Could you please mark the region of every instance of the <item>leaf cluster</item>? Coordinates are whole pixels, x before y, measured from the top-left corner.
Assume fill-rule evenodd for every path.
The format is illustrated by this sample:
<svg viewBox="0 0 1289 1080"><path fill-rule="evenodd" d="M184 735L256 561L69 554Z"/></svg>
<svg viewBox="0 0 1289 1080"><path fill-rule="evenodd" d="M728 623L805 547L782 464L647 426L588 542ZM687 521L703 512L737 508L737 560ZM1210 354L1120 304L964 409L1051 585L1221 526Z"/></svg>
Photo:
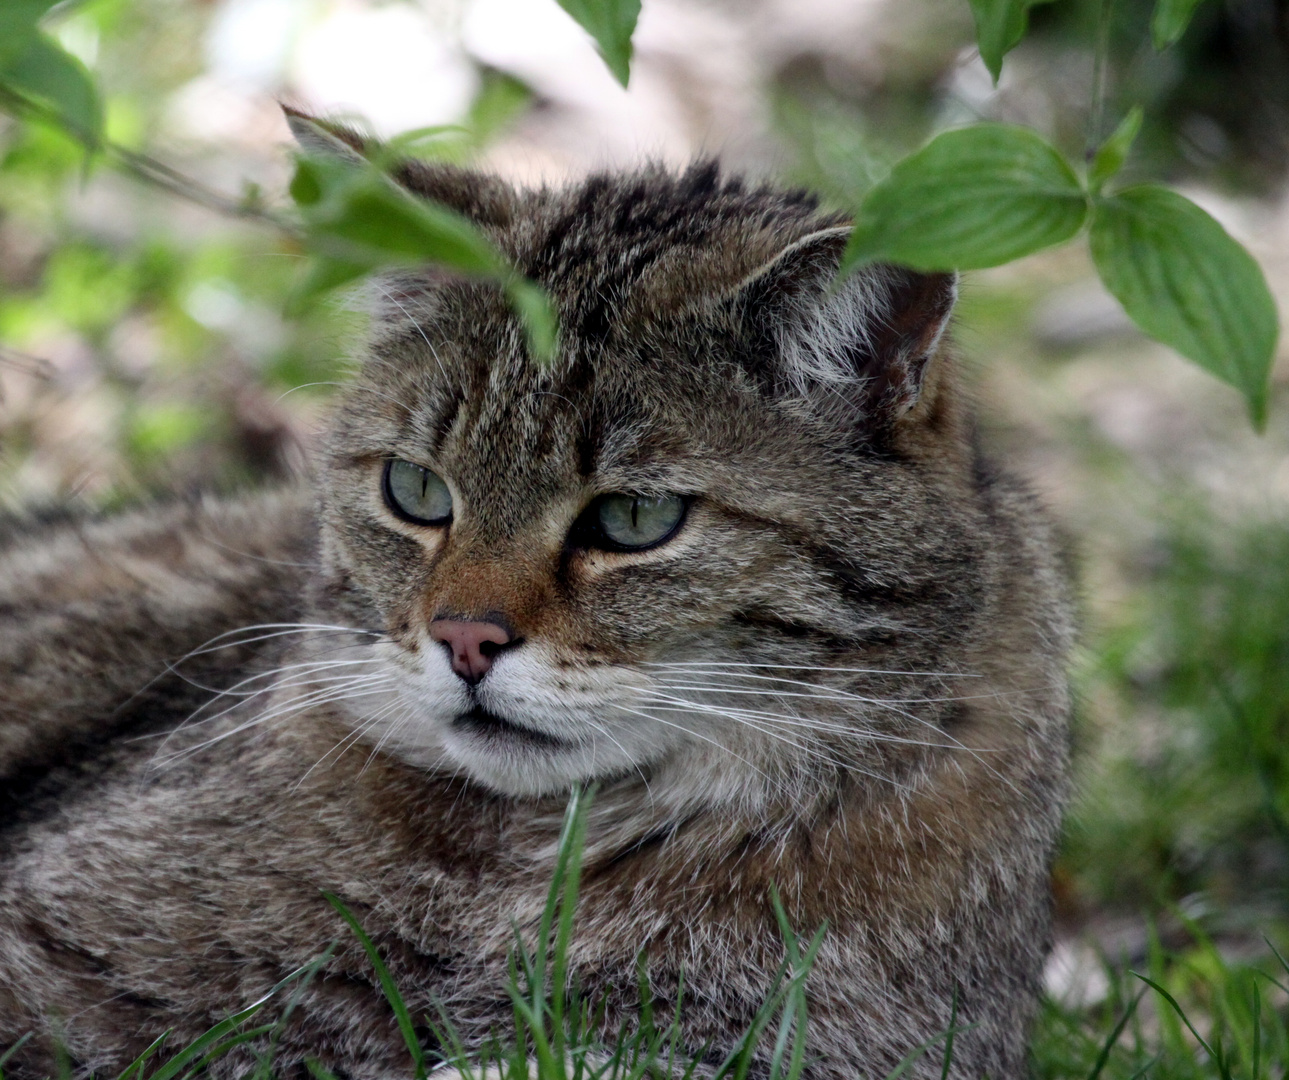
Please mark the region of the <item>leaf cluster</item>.
<svg viewBox="0 0 1289 1080"><path fill-rule="evenodd" d="M540 361L548 361L554 353L557 332L555 312L544 291L512 270L504 257L473 222L450 208L413 196L389 179L374 162L357 163L334 157L308 155L299 157L290 191L302 218L304 241L314 258L301 283L298 299L309 300L321 293L386 268L434 263L463 275L495 280L506 292L527 330L530 353Z"/></svg>
<svg viewBox="0 0 1289 1080"><path fill-rule="evenodd" d="M943 133L900 163L862 201L841 272L878 260L941 271L993 267L1069 240L1087 228L1093 259L1101 279L1138 327L1236 388L1245 396L1255 427L1265 424L1269 376L1279 332L1276 307L1259 264L1209 214L1182 196L1159 185L1143 184L1112 192L1106 189L1125 161L1141 117L1135 110L1096 152L1084 176L1048 142L1029 128L999 124L980 124Z"/></svg>
<svg viewBox="0 0 1289 1080"><path fill-rule="evenodd" d="M93 79L83 65L40 29L39 24L56 0L6 0L0 7L0 102L12 111L32 104L52 109L58 121L88 147L97 147L102 140L104 117L102 102Z"/></svg>
<svg viewBox="0 0 1289 1080"><path fill-rule="evenodd" d="M1269 375L1279 331L1277 311L1261 270L1251 256L1206 212L1167 188L1149 184L1108 190L1127 158L1143 118L1133 109L1112 136L1090 153L1087 168L1076 168L1034 130L985 123L943 133L893 168L861 201L842 272L879 259L927 270L961 270L1001 265L1088 231L1093 260L1103 281L1138 327L1242 392L1256 428L1265 423ZM315 257L299 294L304 298L385 267L428 262L500 282L527 330L530 351L540 360L551 358L557 337L553 308L539 288L515 274L474 225L448 209L406 196L373 169L303 158L292 186L307 250ZM90 152L102 148L102 105L89 73L38 27L50 0L11 0L0 12L0 104L19 114L40 113L74 133ZM640 0L560 0L561 5L593 38L607 66L623 86L627 85ZM970 0L982 59L997 80L1005 54L1023 40L1031 7L1048 0ZM1180 38L1200 0L1157 0L1151 31L1156 48L1166 48ZM185 184L162 167L118 153L143 178L183 189ZM446 132L437 130L403 138L399 150L441 138ZM254 207L241 207L282 228L290 225Z"/></svg>

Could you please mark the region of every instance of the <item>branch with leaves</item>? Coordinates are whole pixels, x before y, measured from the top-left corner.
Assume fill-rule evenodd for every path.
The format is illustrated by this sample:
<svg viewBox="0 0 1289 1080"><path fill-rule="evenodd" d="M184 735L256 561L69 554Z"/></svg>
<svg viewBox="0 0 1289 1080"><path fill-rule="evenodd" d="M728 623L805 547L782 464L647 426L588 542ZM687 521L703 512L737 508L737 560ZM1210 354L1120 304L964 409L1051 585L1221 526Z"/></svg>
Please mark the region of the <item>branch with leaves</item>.
<svg viewBox="0 0 1289 1080"><path fill-rule="evenodd" d="M1055 147L1028 128L985 123L942 134L894 167L889 177L870 191L861 206L842 272L868 261L886 259L933 271L993 267L1069 240L1087 228L1092 258L1103 283L1141 330L1242 392L1257 429L1265 426L1269 379L1279 332L1278 312L1261 269L1251 255L1199 206L1167 188L1149 183L1114 191L1113 182L1126 161L1143 119L1140 107L1133 108L1082 169L1072 166ZM1030 7L1052 0L970 0L981 58L997 83L1005 55L1024 39ZM1161 51L1180 41L1200 0L1157 0L1151 26L1153 45ZM1097 67L1104 63L1106 5L1102 5Z"/></svg>
<svg viewBox="0 0 1289 1080"><path fill-rule="evenodd" d="M1142 122L1142 111L1135 107L1084 162L1072 163L1051 143L1029 128L985 122L943 133L893 167L856 208L854 229L841 273L873 261L889 261L932 272L995 267L1086 233L1098 275L1140 329L1231 385L1245 397L1255 428L1266 424L1269 379L1279 332L1278 312L1258 263L1207 212L1177 193L1153 183L1119 188L1115 184ZM88 71L40 28L53 0L7 0L0 8L0 108L16 116L56 123L78 139L91 157L103 157L140 179L223 212L253 218L293 235L313 257L301 293L310 296L384 267L429 262L499 282L526 326L533 355L548 358L555 348L555 319L544 292L514 272L481 232L459 214L408 196L372 166L346 167L308 157L301 159L291 190L298 211L294 219L273 213L252 201L228 199L160 164L104 139L102 100ZM557 0L592 37L613 76L627 85L641 0ZM996 83L1006 55L1025 37L1031 7L1060 0L970 0L981 57ZM1200 0L1157 0L1150 30L1155 48L1168 48L1181 38ZM1103 68L1107 5L1103 5L1097 68Z"/></svg>

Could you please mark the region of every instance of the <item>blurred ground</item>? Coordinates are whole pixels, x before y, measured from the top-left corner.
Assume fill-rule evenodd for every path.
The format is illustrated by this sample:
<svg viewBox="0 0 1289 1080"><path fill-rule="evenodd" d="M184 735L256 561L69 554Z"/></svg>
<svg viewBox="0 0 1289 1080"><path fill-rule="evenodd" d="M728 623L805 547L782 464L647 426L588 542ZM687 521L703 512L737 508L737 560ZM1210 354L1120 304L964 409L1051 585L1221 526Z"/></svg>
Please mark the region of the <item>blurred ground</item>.
<svg viewBox="0 0 1289 1080"><path fill-rule="evenodd" d="M1053 992L1092 1001L1107 991L1096 948L1133 960L1148 949L1148 915L1179 942L1197 918L1234 957L1283 932L1289 910L1289 344L1282 342L1267 434L1252 433L1237 394L1136 332L1097 282L1081 243L965 280L957 333L995 443L1062 517L1080 568L1086 627L1080 667L1080 798L1056 875L1062 937L1049 972ZM278 97L330 114L361 116L384 135L426 125L465 124L440 136L440 153L472 156L521 183L552 181L593 167L719 153L733 168L813 184L835 199L854 199L889 161L939 127L982 117L1023 120L1077 150L1085 136L1093 61L1074 17L1038 16L1034 38L1012 56L995 91L975 52L966 0L645 0L630 92L617 88L583 34L552 0L89 0L57 23L62 41L94 68L110 93L110 134L233 196L253 186L279 204L290 171ZM360 319L333 304L291 320L283 315L299 254L274 236L101 171L84 180L77 152L54 133L0 123L0 502L13 505L73 500L106 507L161 492L265 482L298 473ZM1289 105L1259 28L1268 3L1201 8L1195 46L1179 61L1131 51L1143 6L1124 2L1123 63L1113 70L1110 125L1120 98L1148 100L1163 119L1145 133L1136 169L1175 180L1253 250L1289 314L1289 192L1282 169Z"/></svg>

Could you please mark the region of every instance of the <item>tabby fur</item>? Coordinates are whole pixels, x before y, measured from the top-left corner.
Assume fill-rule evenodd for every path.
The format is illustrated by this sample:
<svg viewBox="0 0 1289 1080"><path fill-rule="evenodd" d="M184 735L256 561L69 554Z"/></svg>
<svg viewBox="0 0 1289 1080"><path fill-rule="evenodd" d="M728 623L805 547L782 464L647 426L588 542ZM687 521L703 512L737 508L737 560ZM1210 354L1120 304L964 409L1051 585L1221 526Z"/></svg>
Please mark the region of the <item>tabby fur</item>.
<svg viewBox="0 0 1289 1080"><path fill-rule="evenodd" d="M304 989L275 1049L278 1069L299 1074L307 1057L354 1080L408 1074L409 1056L369 963L322 892L338 894L377 943L415 1019L445 1013L471 1047L510 1022L507 969L515 924L531 939L541 912L569 785L596 780L570 977L605 1006L606 1036L637 1014L637 954L644 954L657 1013L668 1014L683 978L685 1043L718 1063L756 1013L784 953L771 891L802 933L828 926L809 987L810 1080L879 1078L958 1015L951 1076L1019 1080L1049 932L1048 868L1066 790L1070 606L1054 531L1033 497L981 452L945 328L956 291L953 277L871 266L833 287L847 229L807 195L748 185L702 163L677 176L658 167L527 192L448 166L404 165L397 181L468 216L557 303L561 329L557 358L539 365L497 284L426 268L387 275L371 288L372 331L351 384L341 394L310 492L293 491L16 530L0 553L0 678L0 1047L36 1032L5 1068L11 1080L52 1074L61 1042L77 1074L113 1075L165 1031L177 1049L337 941L337 954ZM593 496L616 491L688 497L688 515L673 540L639 553L578 547L569 529ZM382 501L381 468L394 456L436 470L453 488L453 523L434 529L398 519ZM474 688L456 677L427 623L445 616L503 623L515 639ZM295 117L306 144L347 155L368 149L355 135ZM474 703L521 726L483 733L455 722ZM248 1045L211 1067L231 1076L254 1060ZM940 1076L939 1044L908 1075Z"/></svg>

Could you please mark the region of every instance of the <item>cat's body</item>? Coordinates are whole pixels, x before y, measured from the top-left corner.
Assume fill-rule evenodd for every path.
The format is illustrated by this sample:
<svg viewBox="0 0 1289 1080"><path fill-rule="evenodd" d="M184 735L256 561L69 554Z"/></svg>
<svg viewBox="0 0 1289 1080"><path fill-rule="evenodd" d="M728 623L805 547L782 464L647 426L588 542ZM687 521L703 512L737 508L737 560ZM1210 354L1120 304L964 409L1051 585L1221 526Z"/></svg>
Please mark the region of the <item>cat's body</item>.
<svg viewBox="0 0 1289 1080"><path fill-rule="evenodd" d="M375 938L415 1016L446 1014L473 1044L510 1022L506 965L515 923L531 933L543 905L568 785L595 779L572 974L590 994L607 996L606 1032L631 1017L642 949L663 1015L684 972L686 1043L718 1061L753 1017L784 951L769 895L775 888L798 930L829 926L810 985L810 1078L882 1077L908 1050L946 1029L957 993L956 1077L1020 1078L1048 929L1047 869L1065 789L1069 611L1051 530L1029 496L980 458L940 336L953 296L950 278L873 269L828 292L845 233L804 199L726 185L699 168L678 179L656 172L524 195L448 171L404 172L403 183L468 212L560 306L562 353L548 370L526 358L521 331L495 286L411 272L386 283L365 365L340 405L318 480L320 543L297 496L174 511L17 538L0 558L0 602L19 617L0 658L9 710L0 714L0 773L12 786L0 833L0 1046L39 1029L6 1070L22 1080L53 1070L52 1033L60 1033L77 1067L111 1074L168 1028L175 1047L263 994L334 939L342 951L308 986L276 1050L283 1067L314 1057L346 1077L405 1074L408 1056L370 967L321 891L336 892ZM251 680L178 726L205 694L172 674L131 697L169 661L239 627L291 623L235 633L179 668L203 686ZM936 1049L913 1072L940 1075ZM669 512L671 531L637 539Z"/></svg>

